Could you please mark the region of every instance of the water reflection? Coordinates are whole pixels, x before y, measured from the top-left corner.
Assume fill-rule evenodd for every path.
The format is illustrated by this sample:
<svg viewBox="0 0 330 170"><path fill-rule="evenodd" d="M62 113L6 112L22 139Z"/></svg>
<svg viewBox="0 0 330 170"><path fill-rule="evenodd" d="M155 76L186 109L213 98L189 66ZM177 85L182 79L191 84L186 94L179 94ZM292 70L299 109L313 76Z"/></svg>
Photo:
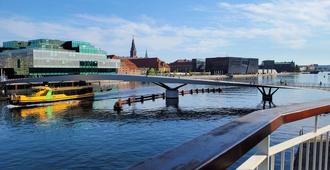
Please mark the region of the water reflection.
<svg viewBox="0 0 330 170"><path fill-rule="evenodd" d="M151 122L170 120L178 120L201 119L207 120L208 119L217 119L224 116L238 116L247 114L260 109L261 108L256 108L222 107L218 108L210 107L206 107L202 109L195 109L193 108L189 109L180 107L176 104L172 105L167 105L162 107L150 108L147 109L131 107L132 110L128 109L118 112L112 110L98 109L93 107L94 101L84 101L76 100L74 101L52 103L48 105L42 106L24 107L10 108L2 112L5 116L5 121L18 123L22 122L35 123L50 123L68 121L74 123L79 123L82 121L93 121L112 122L117 121L123 123L139 122L142 123L146 121ZM150 105L153 102L149 102Z"/></svg>
<svg viewBox="0 0 330 170"><path fill-rule="evenodd" d="M268 109L272 108L277 107L275 103L272 101L261 101L257 106L257 108Z"/></svg>
<svg viewBox="0 0 330 170"><path fill-rule="evenodd" d="M166 101L161 99L154 101L147 101L142 104L138 103L131 106L124 106L123 111L118 114L113 110L114 103L120 98L126 98L133 95L138 96L148 94L165 92L162 88L150 84L134 83L124 83L114 85L113 90L96 96L93 101L80 101L76 103L65 103L29 108L12 108L2 107L0 122L0 168L5 169L46 169L51 166L55 169L123 169L131 165L179 145L188 140L205 133L210 130L225 124L242 115L247 114L263 107L262 96L256 88L234 87L223 87L223 93L209 93L180 96L178 107L166 106ZM329 93L321 91L305 90L291 90L281 89L274 95L274 103L279 106L329 98ZM267 83L279 83L281 79L289 84L299 82L319 81L325 77L316 78L312 75L292 75L282 76L235 79L241 81ZM295 129L300 130L300 126L312 123L302 123L285 126L274 135L273 142L280 142L285 136L282 132L297 134ZM181 89L186 90L198 88L211 88L215 86L204 86L188 85ZM329 119L321 118L321 121L328 123ZM0 107L8 104L0 103Z"/></svg>
<svg viewBox="0 0 330 170"><path fill-rule="evenodd" d="M75 109L72 107L77 107L80 103L80 101L71 101L67 102L53 103L52 104L45 106L36 107L22 108L13 109L13 113L22 119L26 119L31 118L38 119L38 121L44 122L50 119L52 119L62 113L68 110L69 109Z"/></svg>

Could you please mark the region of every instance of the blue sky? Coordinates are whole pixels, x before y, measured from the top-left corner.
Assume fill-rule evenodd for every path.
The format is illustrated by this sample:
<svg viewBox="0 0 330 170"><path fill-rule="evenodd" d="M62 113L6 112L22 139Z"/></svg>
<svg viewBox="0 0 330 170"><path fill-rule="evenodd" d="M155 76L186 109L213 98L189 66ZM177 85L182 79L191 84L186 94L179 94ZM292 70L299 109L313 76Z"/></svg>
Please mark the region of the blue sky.
<svg viewBox="0 0 330 170"><path fill-rule="evenodd" d="M309 64L313 63L324 64L330 64L329 58L330 36L330 1L318 0L279 0L265 1L257 0L253 1L191 0L85 0L55 0L51 1L39 0L0 0L0 42L12 40L26 40L42 38L47 38L69 40L79 40L88 41L112 54L128 56L132 35L134 35L139 56L143 56L147 48L149 56L156 56L168 62L172 61L178 58L201 58L223 56L257 57L261 60L268 59L274 59L280 61L295 61L299 64Z"/></svg>

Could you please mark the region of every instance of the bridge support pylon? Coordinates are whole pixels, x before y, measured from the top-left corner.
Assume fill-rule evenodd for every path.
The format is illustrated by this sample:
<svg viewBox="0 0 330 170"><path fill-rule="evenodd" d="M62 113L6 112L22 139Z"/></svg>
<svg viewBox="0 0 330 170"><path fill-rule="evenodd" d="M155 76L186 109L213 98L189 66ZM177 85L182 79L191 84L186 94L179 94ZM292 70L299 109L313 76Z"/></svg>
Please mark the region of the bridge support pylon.
<svg viewBox="0 0 330 170"><path fill-rule="evenodd" d="M269 104L269 107L275 106L275 104L273 102L273 95L280 89L276 87L257 87L257 88L262 95L263 107L265 109L266 102L270 103ZM268 88L268 91L265 89ZM275 89L273 92L272 89Z"/></svg>
<svg viewBox="0 0 330 170"><path fill-rule="evenodd" d="M179 94L178 89L188 84L183 84L173 88L168 86L168 85L165 84L160 82L154 82L154 84L155 84L166 89L165 96L166 102L166 106L171 106L178 107L179 101Z"/></svg>

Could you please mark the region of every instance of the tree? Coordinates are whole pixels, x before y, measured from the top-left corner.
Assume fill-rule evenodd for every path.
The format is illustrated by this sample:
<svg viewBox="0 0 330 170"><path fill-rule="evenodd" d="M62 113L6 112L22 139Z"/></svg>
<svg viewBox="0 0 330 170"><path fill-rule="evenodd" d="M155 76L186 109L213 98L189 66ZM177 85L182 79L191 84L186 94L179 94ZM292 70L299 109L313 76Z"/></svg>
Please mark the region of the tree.
<svg viewBox="0 0 330 170"><path fill-rule="evenodd" d="M151 68L147 70L147 75L156 75L157 73L157 71L153 68Z"/></svg>

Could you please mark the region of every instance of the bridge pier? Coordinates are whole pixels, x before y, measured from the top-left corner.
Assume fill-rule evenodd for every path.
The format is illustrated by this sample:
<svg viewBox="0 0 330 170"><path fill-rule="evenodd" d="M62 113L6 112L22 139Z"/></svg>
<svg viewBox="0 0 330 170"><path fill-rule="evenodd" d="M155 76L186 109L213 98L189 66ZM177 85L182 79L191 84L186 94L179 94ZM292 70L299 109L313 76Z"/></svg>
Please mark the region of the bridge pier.
<svg viewBox="0 0 330 170"><path fill-rule="evenodd" d="M165 91L166 97L166 105L167 107L172 106L177 108L179 103L179 94L178 90L174 89L166 89L166 93Z"/></svg>
<svg viewBox="0 0 330 170"><path fill-rule="evenodd" d="M178 99L179 98L179 94L178 90L174 89L166 89L166 94L165 92L166 96L166 99Z"/></svg>
<svg viewBox="0 0 330 170"><path fill-rule="evenodd" d="M257 87L258 91L262 94L263 108L264 110L267 102L268 102L270 109L272 106L276 106L275 105L273 102L273 95L280 89L278 88L274 88L276 90L272 91L273 88L271 87L267 87L268 89L268 90L267 92L266 87Z"/></svg>
<svg viewBox="0 0 330 170"><path fill-rule="evenodd" d="M188 84L183 84L173 88L168 86L168 85L165 84L160 82L152 82L155 84L166 89L165 96L166 102L166 106L169 106L178 107L179 101L179 93L178 89Z"/></svg>

